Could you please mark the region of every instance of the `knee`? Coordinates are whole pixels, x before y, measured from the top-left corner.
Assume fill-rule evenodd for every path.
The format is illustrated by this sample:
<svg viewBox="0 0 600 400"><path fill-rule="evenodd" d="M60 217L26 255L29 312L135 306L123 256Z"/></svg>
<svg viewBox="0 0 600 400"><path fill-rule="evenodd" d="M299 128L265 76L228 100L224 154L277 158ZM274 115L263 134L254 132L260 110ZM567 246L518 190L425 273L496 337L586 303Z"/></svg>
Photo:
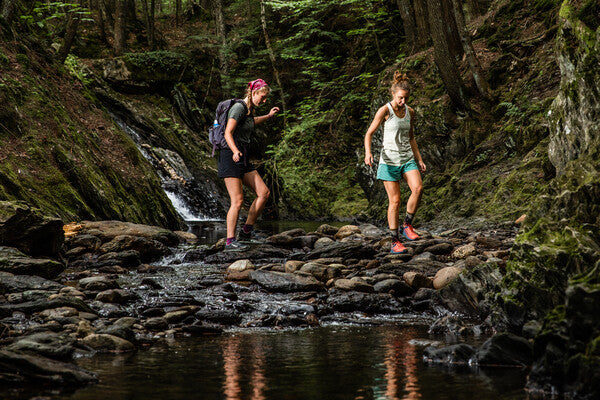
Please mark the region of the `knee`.
<svg viewBox="0 0 600 400"><path fill-rule="evenodd" d="M265 187L265 188L258 192L257 195L259 197L265 200L267 200L269 197L271 193L269 189Z"/></svg>
<svg viewBox="0 0 600 400"><path fill-rule="evenodd" d="M392 208L399 208L400 204L400 198L398 197L399 198L394 197L389 199L389 207Z"/></svg>
<svg viewBox="0 0 600 400"><path fill-rule="evenodd" d="M412 193L419 196L421 195L423 190L423 186L421 184L412 188Z"/></svg>
<svg viewBox="0 0 600 400"><path fill-rule="evenodd" d="M237 210L241 209L243 202L243 196L237 196L232 198L231 199L231 209Z"/></svg>

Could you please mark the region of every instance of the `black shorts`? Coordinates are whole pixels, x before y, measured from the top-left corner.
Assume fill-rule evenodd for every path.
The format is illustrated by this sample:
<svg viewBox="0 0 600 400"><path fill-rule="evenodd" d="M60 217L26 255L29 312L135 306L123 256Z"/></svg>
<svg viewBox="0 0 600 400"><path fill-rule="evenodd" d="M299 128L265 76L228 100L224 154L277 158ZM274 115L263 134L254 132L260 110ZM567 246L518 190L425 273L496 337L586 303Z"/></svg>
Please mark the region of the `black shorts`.
<svg viewBox="0 0 600 400"><path fill-rule="evenodd" d="M233 153L229 148L219 150L218 167L218 174L219 178L233 177L242 179L245 174L256 170L256 168L249 160L247 152L242 151L243 155L237 163L232 159Z"/></svg>

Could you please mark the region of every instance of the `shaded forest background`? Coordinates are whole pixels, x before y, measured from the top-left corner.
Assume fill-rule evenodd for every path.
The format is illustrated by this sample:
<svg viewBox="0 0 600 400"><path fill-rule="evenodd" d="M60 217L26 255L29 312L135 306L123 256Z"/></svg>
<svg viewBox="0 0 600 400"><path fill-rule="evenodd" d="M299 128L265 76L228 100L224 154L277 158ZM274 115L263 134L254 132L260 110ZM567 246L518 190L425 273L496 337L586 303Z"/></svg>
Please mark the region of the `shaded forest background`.
<svg viewBox="0 0 600 400"><path fill-rule="evenodd" d="M218 100L242 96L247 80L263 77L274 89L264 109L279 105L284 110L273 124L261 128L255 144L261 169L274 195L266 215L283 218L344 218L383 219L386 202L385 194L362 163L364 133L376 109L389 100L389 82L397 68L411 76L414 90L409 104L417 110L416 137L429 171L424 175L425 193L419 220L440 222L477 217L495 221L518 218L557 173L548 159L549 106L559 90L560 74L554 49L560 0L470 0L465 2L432 0L213 1L93 0L74 3L1 0L0 99L2 104L1 197L8 200L23 199L66 218L116 218L167 225L175 213L160 192L158 179L129 140L110 119L97 89L109 83L124 103L140 105L137 110L160 139L149 138L181 153L193 170L213 171L215 163L208 155L206 132ZM120 60L127 77L121 80L107 77L107 61ZM598 1L586 1L580 12L593 28ZM175 104L184 92L189 112L186 117Z"/></svg>

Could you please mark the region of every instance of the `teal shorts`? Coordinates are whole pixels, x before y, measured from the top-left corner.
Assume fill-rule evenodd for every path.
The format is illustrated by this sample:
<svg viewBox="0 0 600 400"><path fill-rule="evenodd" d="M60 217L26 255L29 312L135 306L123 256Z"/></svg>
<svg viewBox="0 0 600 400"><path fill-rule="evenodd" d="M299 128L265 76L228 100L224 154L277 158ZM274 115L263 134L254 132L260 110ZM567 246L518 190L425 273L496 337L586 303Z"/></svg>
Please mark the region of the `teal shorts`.
<svg viewBox="0 0 600 400"><path fill-rule="evenodd" d="M409 171L414 170L420 169L414 159L413 159L405 163L400 166L392 166L384 164L379 164L377 172L377 179L385 181L401 181L403 178L403 174Z"/></svg>

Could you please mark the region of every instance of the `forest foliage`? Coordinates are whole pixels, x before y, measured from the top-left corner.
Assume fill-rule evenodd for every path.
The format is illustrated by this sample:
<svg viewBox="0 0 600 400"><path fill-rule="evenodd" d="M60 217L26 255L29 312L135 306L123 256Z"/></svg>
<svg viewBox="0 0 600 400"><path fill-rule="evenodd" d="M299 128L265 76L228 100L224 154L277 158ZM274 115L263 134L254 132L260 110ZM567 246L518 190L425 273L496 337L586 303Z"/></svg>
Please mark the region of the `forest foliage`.
<svg viewBox="0 0 600 400"><path fill-rule="evenodd" d="M361 166L363 136L375 109L387 101L390 75L398 68L413 78L413 93L410 104L417 110L417 141L432 172L425 176L426 189L422 219L430 219L447 209L464 217L474 213L494 215L493 203L506 204L502 190L511 191L520 179L552 178L553 172L542 152L547 132L542 117L557 89L558 73L551 49L559 0L488 1L392 0L92 0L80 3L42 2L27 0L0 0L3 34L7 38L30 34L45 36L47 44L55 49L58 64L120 56L146 80L175 78L189 86L206 117L221 99L242 95L246 82L261 76L268 81L273 90L265 109L278 105L284 109L273 124L261 129L255 145L261 156L261 169L274 194L271 211L284 217L383 217L381 197L367 183L370 174ZM484 202L466 207L454 202L459 197L485 198ZM524 202L540 188L526 186L516 196ZM503 209L501 217L513 216L509 210ZM588 0L587 8L593 9L596 3ZM538 57L535 63L527 63L529 57Z"/></svg>

